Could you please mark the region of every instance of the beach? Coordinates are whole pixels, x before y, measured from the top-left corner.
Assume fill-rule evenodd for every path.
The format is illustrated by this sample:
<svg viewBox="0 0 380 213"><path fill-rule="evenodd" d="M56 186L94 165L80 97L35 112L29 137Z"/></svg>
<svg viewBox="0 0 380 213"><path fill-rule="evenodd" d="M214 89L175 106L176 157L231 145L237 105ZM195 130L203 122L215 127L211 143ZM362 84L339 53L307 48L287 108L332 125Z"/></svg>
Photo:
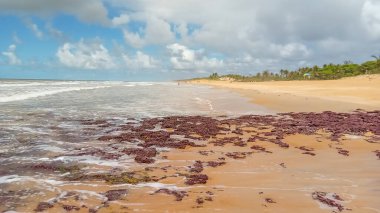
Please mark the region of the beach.
<svg viewBox="0 0 380 213"><path fill-rule="evenodd" d="M262 105L279 112L287 112L291 111L298 112L319 112L329 110L340 112L352 111L359 108L362 109L375 110L380 108L380 75L363 75L361 76L353 77L336 80L315 80L293 81L247 82L216 81L210 80L197 80L189 81L189 83L194 84L208 85L220 88L227 88L237 92L251 99L252 102L257 104Z"/></svg>
<svg viewBox="0 0 380 213"><path fill-rule="evenodd" d="M3 166L0 170L0 211L39 212L237 212L379 212L380 180L380 113L376 96L378 92L378 77L370 80L346 79L336 81L239 83L202 81L191 84L106 82L4 82L4 91L12 87L12 92L2 104L1 141L3 147L0 157ZM289 102L278 105L284 97ZM352 93L345 91L349 87L356 92ZM65 92L60 88L63 83L66 88ZM17 88L24 93L14 92ZM322 88L330 88L328 93ZM334 84L340 87L334 90Z"/></svg>

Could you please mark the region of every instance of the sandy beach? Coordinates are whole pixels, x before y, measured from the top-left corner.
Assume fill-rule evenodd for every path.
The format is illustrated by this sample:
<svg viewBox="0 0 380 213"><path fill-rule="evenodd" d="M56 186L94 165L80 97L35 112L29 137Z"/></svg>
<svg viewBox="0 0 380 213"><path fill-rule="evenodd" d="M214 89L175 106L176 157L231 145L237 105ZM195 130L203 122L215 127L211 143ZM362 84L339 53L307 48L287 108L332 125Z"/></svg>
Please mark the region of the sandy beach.
<svg viewBox="0 0 380 213"><path fill-rule="evenodd" d="M338 80L311 81L283 81L261 82L237 82L223 81L195 80L188 83L196 84L209 85L214 87L231 89L251 99L253 103L261 105L278 112L319 112L329 110L340 112L352 111L359 108L369 110L375 110L380 108L380 75L371 75L369 76L363 75L361 76L346 78Z"/></svg>
<svg viewBox="0 0 380 213"><path fill-rule="evenodd" d="M23 134L15 134L15 140L10 137L10 144L17 144L22 151L6 146L0 156L4 163L0 171L0 211L37 212L228 212L350 212L376 213L380 211L379 199L380 195L380 115L378 99L380 76L362 77L332 81L307 81L240 83L201 81L192 83L218 87L214 91L232 90L250 98L253 102L278 113L259 115L177 115L146 117L118 117L119 112L100 118L91 117L83 119L50 113L44 111L31 113L15 118L13 126L27 125L21 129ZM171 90L184 88L175 84L167 88ZM37 126L46 121L50 121L45 128ZM192 92L196 88L206 88L189 86ZM33 130L32 134L25 134L26 130ZM27 158L29 153L38 155ZM9 122L2 125L6 128ZM37 143L46 140L45 144Z"/></svg>

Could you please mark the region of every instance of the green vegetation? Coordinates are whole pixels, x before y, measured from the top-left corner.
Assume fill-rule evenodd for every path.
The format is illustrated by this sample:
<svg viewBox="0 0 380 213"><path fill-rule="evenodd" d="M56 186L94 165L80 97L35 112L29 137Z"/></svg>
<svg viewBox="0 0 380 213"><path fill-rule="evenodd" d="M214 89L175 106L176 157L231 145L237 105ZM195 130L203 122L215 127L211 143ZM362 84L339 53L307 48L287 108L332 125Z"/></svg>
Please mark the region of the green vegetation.
<svg viewBox="0 0 380 213"><path fill-rule="evenodd" d="M279 73L273 73L267 70L260 72L255 75L251 75L247 76L236 74L231 74L220 76L215 72L206 79L214 80L229 79L237 81L248 82L266 81L295 80L326 80L337 79L365 74L373 74L380 73L380 56L371 56L376 60L372 61L368 61L361 64L355 64L350 61L346 61L342 64L326 64L321 67L317 66L309 67L302 67L297 70L291 71L282 69Z"/></svg>

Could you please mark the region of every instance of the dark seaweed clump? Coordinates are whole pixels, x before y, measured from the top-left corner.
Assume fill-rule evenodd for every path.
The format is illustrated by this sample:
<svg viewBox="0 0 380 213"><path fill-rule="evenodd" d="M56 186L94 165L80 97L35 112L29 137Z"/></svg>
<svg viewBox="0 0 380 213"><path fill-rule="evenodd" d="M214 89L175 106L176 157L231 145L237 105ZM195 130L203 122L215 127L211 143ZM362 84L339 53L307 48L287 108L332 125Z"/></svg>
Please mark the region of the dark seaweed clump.
<svg viewBox="0 0 380 213"><path fill-rule="evenodd" d="M313 199L325 204L331 207L335 207L336 208L340 211L343 211L344 209L343 205L339 204L336 200L342 201L342 200L339 195L334 194L333 196L335 199L335 200L328 198L327 195L329 193L317 191L315 192L313 192L312 195Z"/></svg>
<svg viewBox="0 0 380 213"><path fill-rule="evenodd" d="M204 174L196 174L192 175L188 175L186 180L185 183L187 185L204 184L206 184L208 179L208 176Z"/></svg>
<svg viewBox="0 0 380 213"><path fill-rule="evenodd" d="M169 195L173 195L176 199L176 201L182 201L185 196L189 196L188 195L185 191L181 191L171 190L164 188L165 189L160 189L154 192L155 193L164 193Z"/></svg>
<svg viewBox="0 0 380 213"><path fill-rule="evenodd" d="M104 196L107 197L108 201L111 201L120 200L123 196L127 195L128 191L127 189L119 189L115 190L110 190L104 193Z"/></svg>
<svg viewBox="0 0 380 213"><path fill-rule="evenodd" d="M41 212L46 210L50 208L53 208L54 206L53 204L46 202L40 202L36 208L33 210L36 212Z"/></svg>
<svg viewBox="0 0 380 213"><path fill-rule="evenodd" d="M203 165L201 161L196 161L190 168L190 172L195 173L199 173L203 171Z"/></svg>

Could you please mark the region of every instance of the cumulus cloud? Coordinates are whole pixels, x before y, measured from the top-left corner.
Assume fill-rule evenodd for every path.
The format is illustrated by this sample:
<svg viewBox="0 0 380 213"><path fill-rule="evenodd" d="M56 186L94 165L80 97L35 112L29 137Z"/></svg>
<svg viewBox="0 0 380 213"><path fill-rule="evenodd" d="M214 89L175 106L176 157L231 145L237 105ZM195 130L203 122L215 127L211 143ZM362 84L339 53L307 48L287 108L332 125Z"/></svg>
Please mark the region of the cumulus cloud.
<svg viewBox="0 0 380 213"><path fill-rule="evenodd" d="M310 54L310 52L306 46L302 44L298 43L290 43L282 45L278 45L272 44L271 46L272 50L274 53L278 53L280 57L285 58L292 58L299 59L299 58L303 59L309 56Z"/></svg>
<svg viewBox="0 0 380 213"><path fill-rule="evenodd" d="M379 38L380 36L380 3L379 1L367 0L364 4L362 10L362 20L368 32L371 36L375 38Z"/></svg>
<svg viewBox="0 0 380 213"><path fill-rule="evenodd" d="M16 52L16 45L13 44L9 46L7 51L2 52L2 56L3 54L8 60L8 64L13 65L20 65L22 63L20 59L17 57Z"/></svg>
<svg viewBox="0 0 380 213"><path fill-rule="evenodd" d="M115 16L112 20L112 24L115 26L118 26L127 24L130 20L129 15L127 14L121 14L120 16L116 17Z"/></svg>
<svg viewBox="0 0 380 213"><path fill-rule="evenodd" d="M154 16L144 15L139 14L138 16L133 16L132 19L134 21L142 21L146 24L144 28L141 28L139 32L131 32L126 29L123 30L124 36L126 43L136 48L140 48L146 45L164 45L174 41L175 37L174 32L172 32L170 24L164 20L158 18Z"/></svg>
<svg viewBox="0 0 380 213"><path fill-rule="evenodd" d="M135 48L140 48L144 46L145 45L145 41L141 36L139 33L135 32L130 32L127 30L123 30L124 38L126 42L126 43Z"/></svg>
<svg viewBox="0 0 380 213"><path fill-rule="evenodd" d="M133 70L148 69L157 68L159 64L159 61L148 55L140 51L137 51L135 56L128 56L128 55L124 53L122 54L122 58L125 63L129 69Z"/></svg>
<svg viewBox="0 0 380 213"><path fill-rule="evenodd" d="M117 67L107 48L105 48L103 44L98 41L86 41L82 39L77 43L65 43L58 48L56 55L61 63L66 66L74 68L94 70L95 69L111 69Z"/></svg>
<svg viewBox="0 0 380 213"><path fill-rule="evenodd" d="M108 12L106 8L103 4L101 0L61 0L57 1L47 0L32 0L34 1L26 0L0 0L0 13L9 13L23 15L29 15L46 16L53 15L57 13L64 13L76 16L80 20L91 23L98 23L106 25L110 23L110 22L107 16Z"/></svg>
<svg viewBox="0 0 380 213"><path fill-rule="evenodd" d="M259 62L259 66L255 66L251 68L257 71L258 67L264 67L266 62L269 67L277 69L297 66L304 63L319 64L330 62L341 62L342 55L332 55L338 47L346 58L365 60L372 54L380 49L380 43L374 41L380 41L380 2L376 0L325 0L315 1L293 0L289 1L239 0L232 1L228 0L210 1L195 0L189 1L168 0L164 2L153 0L136 1L130 0L113 0L109 3L114 7L126 9L129 16L144 22L148 29L149 22L148 18L153 17L171 26L170 31L172 35L176 35L175 41L168 39L163 39L161 43L171 44L175 42L190 46L201 47L209 52L218 53L225 56L224 63L239 64L244 60L245 55L249 55ZM127 43L136 43L142 46L153 44L154 40L147 39L144 33L132 34L126 39ZM180 57L170 57L171 63L178 67L185 66ZM340 46L325 45L331 41L340 41L335 43ZM343 51L345 46L351 47L350 51ZM170 38L170 36L162 36L156 38ZM165 26L158 29L163 30Z"/></svg>
<svg viewBox="0 0 380 213"><path fill-rule="evenodd" d="M351 60L358 62L369 59L370 55L377 54L380 48L380 2L376 0L322 0L316 1L294 0L275 0L271 1L259 0L223 0L213 1L193 0L189 1L171 0L160 1L154 0L110 0L105 4L106 0L63 0L59 1L43 0L0 0L0 14L9 13L13 14L46 16L61 13L72 15L85 22L102 24L114 28L119 28L122 32L125 43L136 51L132 54L117 55L116 60L103 45L91 45L83 41L76 43L66 43L60 47L59 52L67 57L73 55L73 60L62 64L76 64L76 67L107 67L101 62L92 61L93 52L113 62L113 67L120 67L120 63L134 68L160 67L179 70L210 70L256 72L265 69L278 70L282 68L292 69L307 64L339 63L343 60ZM142 48L153 47L157 54L167 51L168 55L160 54L160 61L167 60L167 62L156 63L154 58L142 52ZM57 29L46 27L44 33L59 37L62 32ZM109 20L107 8L112 9L113 18ZM36 25L29 28L37 33L40 29ZM76 56L83 59L79 62L73 62ZM84 51L85 48L80 46L87 46L89 50Z"/></svg>
<svg viewBox="0 0 380 213"><path fill-rule="evenodd" d="M201 71L207 69L213 69L222 67L224 65L223 60L220 60L214 57L207 57L204 50L200 49L201 50L194 50L187 47L183 45L177 43L173 43L175 44L168 45L167 48L170 54L170 62L173 69L178 70L190 70Z"/></svg>

